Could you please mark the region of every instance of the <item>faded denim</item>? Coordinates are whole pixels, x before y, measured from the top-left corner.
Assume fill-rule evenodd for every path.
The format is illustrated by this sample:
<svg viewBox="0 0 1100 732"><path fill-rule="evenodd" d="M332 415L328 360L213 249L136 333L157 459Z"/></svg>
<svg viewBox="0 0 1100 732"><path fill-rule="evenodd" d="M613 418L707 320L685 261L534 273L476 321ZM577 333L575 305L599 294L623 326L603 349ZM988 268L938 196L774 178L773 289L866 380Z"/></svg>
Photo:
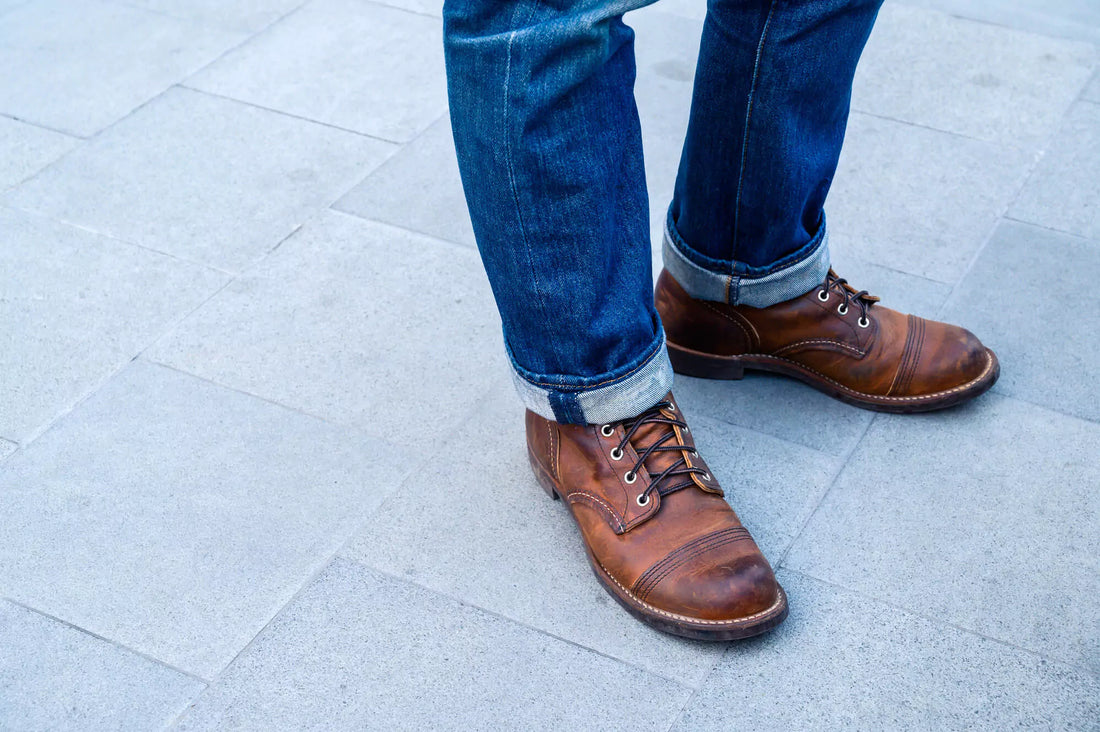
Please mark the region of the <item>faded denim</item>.
<svg viewBox="0 0 1100 732"><path fill-rule="evenodd" d="M545 417L568 423L601 423L632 417L663 398L673 382L662 330L653 302L648 207L639 123L634 97L634 35L621 16L653 0L588 1L580 0L447 0L444 7L444 34L451 118L461 174L477 241L498 305L516 386L526 406ZM836 0L727 2L711 0L703 30L688 131L665 228L664 264L692 296L762 307L800 295L823 281L829 264L823 207L841 149L855 67L881 2Z"/></svg>

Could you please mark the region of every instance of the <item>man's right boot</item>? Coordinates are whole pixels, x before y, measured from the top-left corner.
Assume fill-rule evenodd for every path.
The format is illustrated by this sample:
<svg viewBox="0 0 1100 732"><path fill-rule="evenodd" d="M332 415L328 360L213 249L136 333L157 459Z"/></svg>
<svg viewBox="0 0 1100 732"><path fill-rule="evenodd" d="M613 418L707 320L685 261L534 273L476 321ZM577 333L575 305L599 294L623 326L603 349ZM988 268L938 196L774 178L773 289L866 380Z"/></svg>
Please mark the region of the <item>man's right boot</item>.
<svg viewBox="0 0 1100 732"><path fill-rule="evenodd" d="M633 615L662 631L699 640L732 640L757 635L775 627L787 616L787 600L766 559L723 497L721 488L699 454L679 407L670 393L664 400L631 420L603 425L570 425L549 421L528 410L526 424L529 457L536 476L550 497L563 499L578 525L591 567L606 590Z"/></svg>

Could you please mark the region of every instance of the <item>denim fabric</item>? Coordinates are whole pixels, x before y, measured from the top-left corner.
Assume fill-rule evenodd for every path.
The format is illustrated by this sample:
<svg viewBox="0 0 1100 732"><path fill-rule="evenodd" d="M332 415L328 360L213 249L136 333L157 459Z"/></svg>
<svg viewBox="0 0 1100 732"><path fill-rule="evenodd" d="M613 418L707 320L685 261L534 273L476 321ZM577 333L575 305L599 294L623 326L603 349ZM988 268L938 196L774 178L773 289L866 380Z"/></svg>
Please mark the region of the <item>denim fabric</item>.
<svg viewBox="0 0 1100 732"><path fill-rule="evenodd" d="M545 417L570 424L628 419L658 401L672 385L672 373L652 295L648 209L639 122L634 97L634 35L621 16L654 0L517 0L445 0L444 31L451 119L463 184L479 249L498 305L517 388L526 406ZM822 206L839 155L854 67L873 22L879 2L838 2L834 0L725 2L711 1L703 34L688 136L667 223L666 266L693 296L764 306L804 293L823 280L828 261Z"/></svg>

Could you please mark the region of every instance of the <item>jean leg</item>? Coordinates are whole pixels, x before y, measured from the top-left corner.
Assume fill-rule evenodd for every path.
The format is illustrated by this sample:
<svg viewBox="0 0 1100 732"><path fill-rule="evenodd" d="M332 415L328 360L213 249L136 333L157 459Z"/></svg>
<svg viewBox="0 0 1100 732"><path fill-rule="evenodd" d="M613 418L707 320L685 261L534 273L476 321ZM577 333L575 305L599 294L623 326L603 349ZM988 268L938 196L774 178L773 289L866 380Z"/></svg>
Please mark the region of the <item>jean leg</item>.
<svg viewBox="0 0 1100 732"><path fill-rule="evenodd" d="M693 297L764 307L803 294L821 282L828 268L828 250L823 206L841 151L855 69L882 0L710 0L702 37L688 132L666 225L665 264Z"/></svg>
<svg viewBox="0 0 1100 732"><path fill-rule="evenodd" d="M622 22L623 13L653 0L518 0L447 0L444 9L444 31L451 119L461 174L477 242L498 305L517 387L528 407L545 417L568 423L604 422L633 416L663 398L672 381L659 320L652 301L648 211L639 123L633 93L635 70L632 30Z"/></svg>

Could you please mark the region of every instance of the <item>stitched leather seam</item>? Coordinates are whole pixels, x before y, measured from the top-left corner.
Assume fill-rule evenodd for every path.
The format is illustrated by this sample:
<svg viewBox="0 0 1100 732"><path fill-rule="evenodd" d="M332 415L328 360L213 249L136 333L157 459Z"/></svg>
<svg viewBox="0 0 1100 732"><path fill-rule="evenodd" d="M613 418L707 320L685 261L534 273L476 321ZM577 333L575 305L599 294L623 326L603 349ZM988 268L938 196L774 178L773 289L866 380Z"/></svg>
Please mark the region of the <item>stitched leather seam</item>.
<svg viewBox="0 0 1100 732"><path fill-rule="evenodd" d="M705 308L710 310L716 314L737 326L744 334L750 345L757 343L759 339L752 336L755 334L750 334L743 324L736 318L727 313L723 312L713 305L706 301L699 301Z"/></svg>
<svg viewBox="0 0 1100 732"><path fill-rule="evenodd" d="M917 323L919 328L916 343L913 349L913 357L909 365L909 369L904 382L902 388L907 391L911 385L916 373L926 335L925 320L918 318Z"/></svg>
<svg viewBox="0 0 1100 732"><path fill-rule="evenodd" d="M586 492L580 491L576 491L567 494L566 498L572 502L574 497L581 501L587 499L594 502L597 508L600 508L607 512L616 523L621 532L626 530L622 521L608 504L598 497Z"/></svg>
<svg viewBox="0 0 1100 732"><path fill-rule="evenodd" d="M861 357L865 355L867 351L863 351L853 346L831 339L808 339L790 344L774 351L774 355L790 351L800 346L817 344L830 345L834 345L850 351Z"/></svg>
<svg viewBox="0 0 1100 732"><path fill-rule="evenodd" d="M849 393L861 396L869 396L879 399L894 401L925 401L935 399L950 394L966 390L987 376L992 369L993 363L992 357L987 353L987 364L982 373L971 381L954 388L922 396L900 397L881 396L859 392L815 370L793 360L766 354L745 354L756 357L771 358L793 364L822 378Z"/></svg>
<svg viewBox="0 0 1100 732"><path fill-rule="evenodd" d="M886 393L887 396L894 394L900 378L905 371L909 358L910 349L915 329L913 321L913 315L907 316L907 336L903 351L903 357L900 363L889 388Z"/></svg>
<svg viewBox="0 0 1100 732"><path fill-rule="evenodd" d="M738 626L771 614L782 604L784 597L782 593L777 593L777 598L774 604L766 609L745 617L729 620L711 620L692 617L666 611L646 603L635 596L618 581L599 560L596 560L600 567L604 572L626 596L643 606L647 612L650 612L674 619L687 621L692 623L719 626Z"/></svg>
<svg viewBox="0 0 1100 732"><path fill-rule="evenodd" d="M748 532L742 527L731 527L723 529L719 529L696 538L673 550L652 565L634 582L632 589L636 592L641 593L644 586L649 582L649 578L660 571L670 563L675 563L684 553L691 554L700 547L708 545L715 541L720 541L732 532Z"/></svg>
<svg viewBox="0 0 1100 732"><path fill-rule="evenodd" d="M673 561L667 563L663 560L664 565L654 574L646 578L646 583L636 583L635 591L640 599L644 599L667 577L685 564L698 557L723 546L745 540L752 540L747 530L741 532L721 537L714 541L694 546L689 553L679 556ZM647 571L648 575L654 568Z"/></svg>

